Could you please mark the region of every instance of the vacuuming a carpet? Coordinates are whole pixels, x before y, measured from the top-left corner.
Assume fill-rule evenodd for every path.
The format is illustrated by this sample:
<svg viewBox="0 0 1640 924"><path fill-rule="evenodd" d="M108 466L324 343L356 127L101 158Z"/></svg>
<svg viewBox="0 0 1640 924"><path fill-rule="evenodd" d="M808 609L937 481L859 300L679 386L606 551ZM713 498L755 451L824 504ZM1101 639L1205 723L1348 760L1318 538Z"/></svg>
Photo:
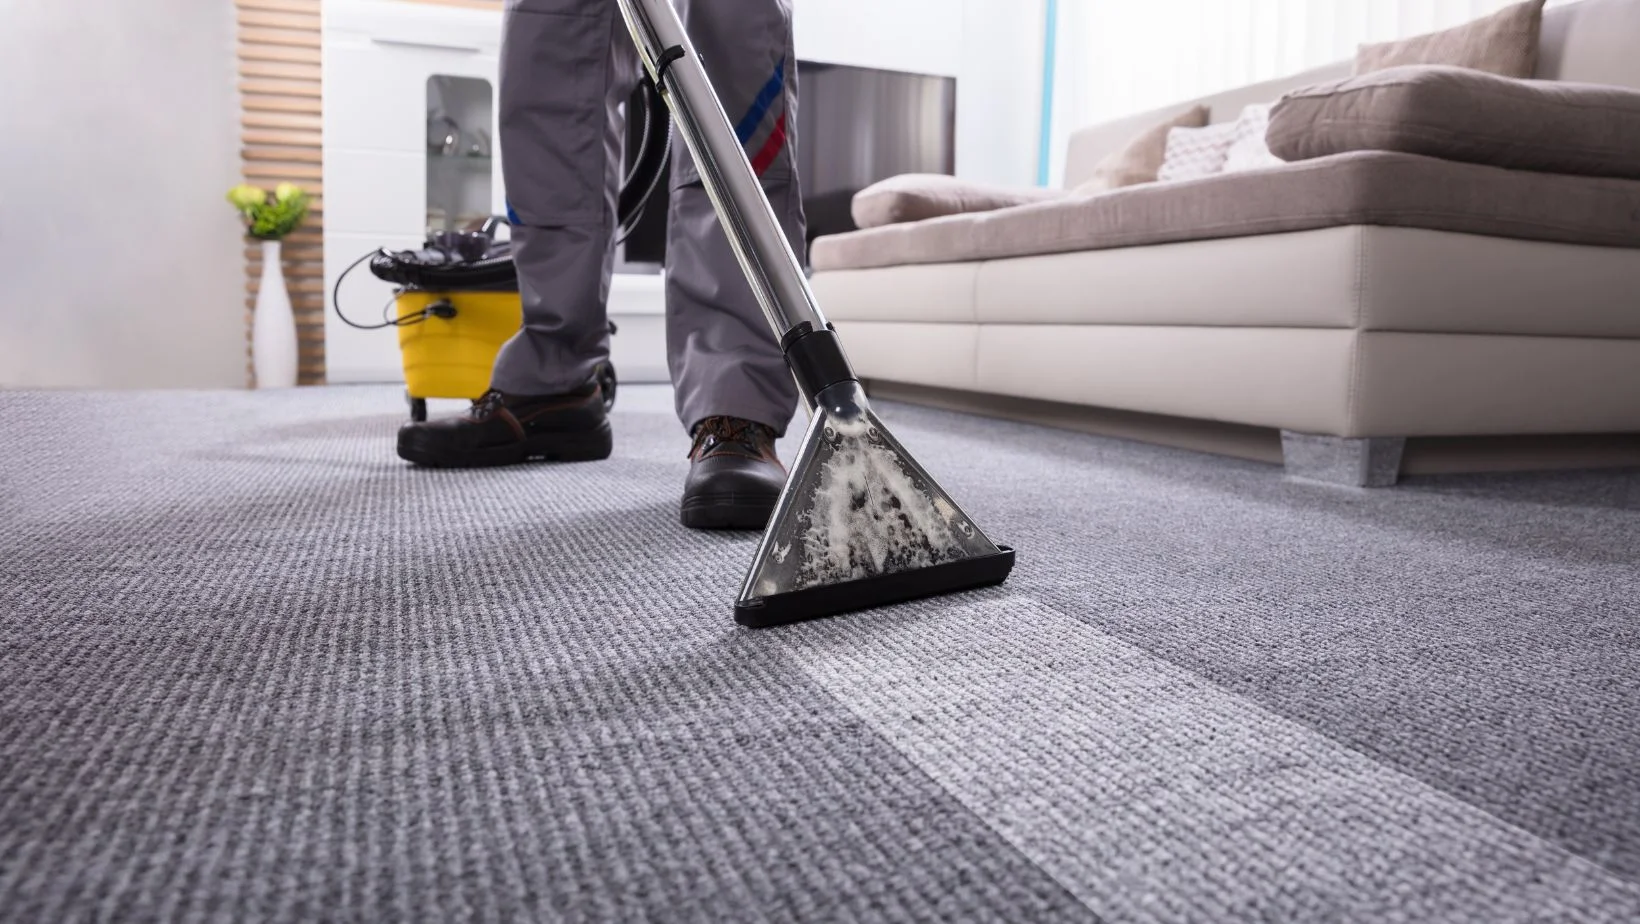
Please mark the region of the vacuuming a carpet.
<svg viewBox="0 0 1640 924"><path fill-rule="evenodd" d="M1628 471L1412 479L1390 491L1347 490L1286 480L1269 466L897 405L895 433L981 521L1026 550L1007 585L768 630L737 627L728 610L759 536L688 531L676 521L687 446L665 388L624 387L609 461L462 471L413 469L392 454L402 404L394 388L332 387L262 393L0 393L0 912L3 921L822 920L1191 921L1634 921L1640 914L1640 476Z"/></svg>

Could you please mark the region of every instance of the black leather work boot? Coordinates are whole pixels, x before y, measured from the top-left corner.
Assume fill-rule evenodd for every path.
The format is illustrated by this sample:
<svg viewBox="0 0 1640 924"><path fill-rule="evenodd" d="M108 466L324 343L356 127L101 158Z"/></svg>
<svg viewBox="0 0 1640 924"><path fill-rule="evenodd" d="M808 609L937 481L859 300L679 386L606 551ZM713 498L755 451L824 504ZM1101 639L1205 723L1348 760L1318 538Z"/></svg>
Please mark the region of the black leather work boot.
<svg viewBox="0 0 1640 924"><path fill-rule="evenodd" d="M698 529L764 530L787 477L775 451L775 430L764 425L734 417L716 416L704 419L694 429L694 443L690 453L691 468L687 478L680 510L683 526Z"/></svg>
<svg viewBox="0 0 1640 924"><path fill-rule="evenodd" d="M575 392L549 396L517 396L490 390L461 415L439 420L407 424L399 430L397 448L400 457L421 466L445 468L485 467L537 461L584 461L606 459L612 451L612 434L599 384L592 381Z"/></svg>

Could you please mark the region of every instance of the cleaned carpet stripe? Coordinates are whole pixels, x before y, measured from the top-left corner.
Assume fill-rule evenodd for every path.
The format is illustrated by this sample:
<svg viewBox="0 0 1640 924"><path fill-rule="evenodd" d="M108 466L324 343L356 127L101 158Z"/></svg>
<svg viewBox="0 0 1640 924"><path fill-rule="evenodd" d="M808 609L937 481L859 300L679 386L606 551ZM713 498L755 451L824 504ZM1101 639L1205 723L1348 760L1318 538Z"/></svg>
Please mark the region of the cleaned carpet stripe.
<svg viewBox="0 0 1640 924"><path fill-rule="evenodd" d="M1640 919L1640 889L1585 860L1226 692L1208 681L1079 623L1023 594L999 593L782 631L782 638L809 674L1108 920L1205 920L1628 921Z"/></svg>

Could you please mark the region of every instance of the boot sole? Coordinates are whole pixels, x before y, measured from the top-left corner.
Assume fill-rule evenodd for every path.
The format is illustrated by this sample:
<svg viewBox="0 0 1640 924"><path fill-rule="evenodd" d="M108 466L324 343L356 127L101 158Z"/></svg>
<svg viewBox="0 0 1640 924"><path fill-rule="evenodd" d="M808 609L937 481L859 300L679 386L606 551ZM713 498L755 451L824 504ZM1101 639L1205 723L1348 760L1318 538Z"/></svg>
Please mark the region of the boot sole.
<svg viewBox="0 0 1640 924"><path fill-rule="evenodd" d="M401 458L419 466L434 468L483 468L537 462L574 462L603 460L610 456L613 447L612 430L605 421L597 430L581 432L547 434L515 444L454 454L439 453L400 438L397 450Z"/></svg>
<svg viewBox="0 0 1640 924"><path fill-rule="evenodd" d="M765 530L777 500L766 496L739 494L708 494L685 498L682 503L680 513L681 524L691 529L712 530Z"/></svg>

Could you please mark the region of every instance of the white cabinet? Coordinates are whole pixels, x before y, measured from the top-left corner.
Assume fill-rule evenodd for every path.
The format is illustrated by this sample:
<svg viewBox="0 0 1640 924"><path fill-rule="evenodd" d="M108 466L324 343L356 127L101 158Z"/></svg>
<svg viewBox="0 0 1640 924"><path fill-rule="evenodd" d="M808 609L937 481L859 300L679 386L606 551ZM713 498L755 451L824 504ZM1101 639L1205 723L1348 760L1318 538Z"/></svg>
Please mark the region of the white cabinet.
<svg viewBox="0 0 1640 924"><path fill-rule="evenodd" d="M442 74L483 79L494 85L498 69L501 13L398 2L394 0L327 0L323 5L323 160L325 203L325 265L327 301L339 275L357 258L380 247L411 248L421 245L427 221L427 86L429 77ZM326 312L327 379L332 382L402 382L402 366L394 330L357 331ZM392 290L362 267L350 275L339 296L349 316L366 323L378 321ZM498 212L504 207L498 164L492 179Z"/></svg>

